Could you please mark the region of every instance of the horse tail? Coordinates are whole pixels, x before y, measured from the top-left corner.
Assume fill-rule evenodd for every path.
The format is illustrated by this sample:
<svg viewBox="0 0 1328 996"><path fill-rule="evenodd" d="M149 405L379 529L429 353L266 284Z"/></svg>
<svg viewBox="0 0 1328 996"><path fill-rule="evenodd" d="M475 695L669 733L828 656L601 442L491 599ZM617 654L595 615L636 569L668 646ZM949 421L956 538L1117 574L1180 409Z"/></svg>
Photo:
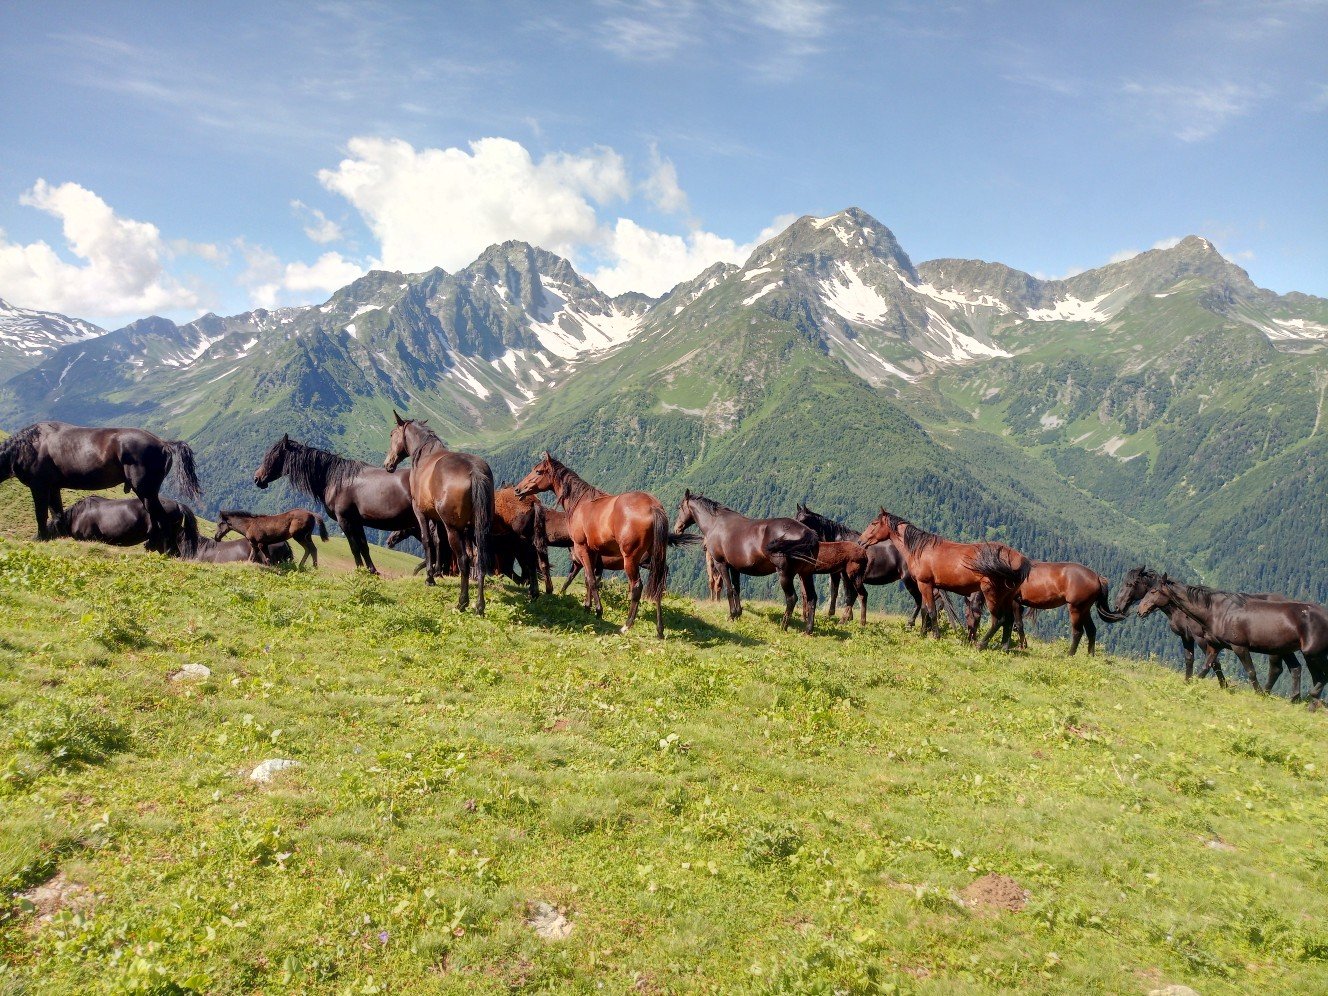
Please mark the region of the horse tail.
<svg viewBox="0 0 1328 996"><path fill-rule="evenodd" d="M1017 590L1027 577L1031 568L1031 562L1025 556L1021 565L1017 567L1006 557L999 546L993 543L984 543L979 545L978 552L967 564L970 570L1008 588L1012 591Z"/></svg>
<svg viewBox="0 0 1328 996"><path fill-rule="evenodd" d="M704 544L704 537L691 533L680 533L670 532L667 541L668 546L688 546Z"/></svg>
<svg viewBox="0 0 1328 996"><path fill-rule="evenodd" d="M818 559L820 540L814 531L808 530L808 535L773 540L766 545L764 552L769 556L784 556L790 559L802 561L814 565Z"/></svg>
<svg viewBox="0 0 1328 996"><path fill-rule="evenodd" d="M165 442L170 459L169 468L174 482L182 496L190 500L199 500L202 496L202 489L197 473L193 450L186 442L179 440Z"/></svg>
<svg viewBox="0 0 1328 996"><path fill-rule="evenodd" d="M196 559L198 555L202 538L199 531L197 518L193 510L185 506L181 506L181 529L178 544L178 556L183 559Z"/></svg>
<svg viewBox="0 0 1328 996"><path fill-rule="evenodd" d="M316 513L312 513L317 524L320 539L325 542L330 538L325 524L324 518L320 515Z"/></svg>
<svg viewBox="0 0 1328 996"><path fill-rule="evenodd" d="M71 513L77 505L63 510L59 515L50 520L49 525L55 537L67 537L71 536Z"/></svg>
<svg viewBox="0 0 1328 996"><path fill-rule="evenodd" d="M494 508L494 486L491 473L476 471L472 473L471 487L472 497L472 525L476 550L475 557L475 575L477 579L487 575L489 568L489 538Z"/></svg>
<svg viewBox="0 0 1328 996"><path fill-rule="evenodd" d="M1099 574L1100 587L1098 595L1094 605L1098 616L1101 621L1108 623L1120 622L1126 618L1129 613L1118 613L1110 609L1109 602L1109 580Z"/></svg>
<svg viewBox="0 0 1328 996"><path fill-rule="evenodd" d="M535 550L537 567L546 587L546 594L551 594L551 568L548 552L549 547L547 534L546 509L542 502L536 500L532 505L532 521L531 525L532 541Z"/></svg>
<svg viewBox="0 0 1328 996"><path fill-rule="evenodd" d="M662 507L657 506L652 509L652 518L650 554L650 573L646 588L646 596L653 601L663 597L668 572L667 557L670 535L670 524L667 516Z"/></svg>

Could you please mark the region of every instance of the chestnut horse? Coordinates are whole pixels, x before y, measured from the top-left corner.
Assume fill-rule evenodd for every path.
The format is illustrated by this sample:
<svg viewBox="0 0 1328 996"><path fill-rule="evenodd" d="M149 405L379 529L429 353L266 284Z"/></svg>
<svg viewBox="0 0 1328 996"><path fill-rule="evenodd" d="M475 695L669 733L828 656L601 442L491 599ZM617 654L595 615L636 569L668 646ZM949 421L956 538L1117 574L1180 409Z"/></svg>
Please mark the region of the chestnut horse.
<svg viewBox="0 0 1328 996"><path fill-rule="evenodd" d="M469 604L469 586L473 566L478 586L475 613L484 615L489 536L494 513L494 482L489 464L477 455L450 451L425 422L402 418L394 409L395 424L383 468L392 472L406 456L413 461L410 482L411 497L426 552L427 584L433 585L441 557L439 538L443 531L461 576L457 611L465 611ZM428 523L437 522L442 529L430 530Z"/></svg>
<svg viewBox="0 0 1328 996"><path fill-rule="evenodd" d="M888 542L880 542L867 547L867 560L865 570L858 584L849 586L847 577L842 578L846 585L846 600L842 622L852 621L854 601L861 597L861 623L865 625L867 616L867 602L866 585L884 585L898 581L903 585L915 602L915 610L908 625L913 627L922 611L922 603L917 584L908 572L906 562L894 545ZM814 512L806 504L799 503L795 517L799 521L811 527L822 540L858 542L862 534L839 522ZM832 573L829 612L834 613L840 576Z"/></svg>
<svg viewBox="0 0 1328 996"><path fill-rule="evenodd" d="M163 553L168 538L165 514L158 494L169 474L185 498L197 500L201 493L192 450L184 441L168 441L138 428L84 428L57 421L43 421L22 428L0 444L0 483L12 476L28 487L33 499L39 541L51 538L49 519L63 514L62 489L98 490L119 485L142 501L148 520L146 540L147 549Z"/></svg>
<svg viewBox="0 0 1328 996"><path fill-rule="evenodd" d="M266 547L287 540L295 540L305 551L297 567L301 568L312 557L314 568L318 567L317 552L312 538L315 527L324 543L330 539L322 516L305 509L294 509L274 515L261 515L239 510L224 510L220 512L214 540L219 541L232 530L250 543L252 559L263 564L272 564Z"/></svg>
<svg viewBox="0 0 1328 996"><path fill-rule="evenodd" d="M961 543L942 538L888 512L882 507L877 518L870 523L858 542L865 547L889 539L904 558L909 572L917 583L923 603L923 631L940 635L935 602L937 588L966 596L980 590L992 615L992 624L978 646L985 650L998 628L1003 630L1002 647L1010 651L1017 590L1027 577L1032 562L1016 549L997 542Z"/></svg>
<svg viewBox="0 0 1328 996"><path fill-rule="evenodd" d="M620 557L629 582L630 606L622 631L627 632L635 623L643 591L655 604L657 637L663 638L662 600L667 580L668 519L660 502L650 494L640 491L612 494L590 485L546 451L543 457L516 487L516 495L524 499L549 490L566 511L573 558L584 572L588 603L600 618L603 614L598 573L607 558ZM643 564L649 564L649 585L643 585L640 573Z"/></svg>
<svg viewBox="0 0 1328 996"><path fill-rule="evenodd" d="M795 577L799 579L803 594L803 614L805 633L814 632L814 617L817 598L813 577L816 567L819 541L813 530L791 518L752 519L701 495L694 495L687 489L680 505L674 531L680 533L695 523L704 537L708 552L725 570L731 620L738 618L742 612L740 587L742 575L765 576L776 574L785 597L785 609L781 622L781 630L787 630L796 601L793 584Z"/></svg>
<svg viewBox="0 0 1328 996"><path fill-rule="evenodd" d="M1077 562L1051 562L1033 561L1028 576L1019 588L1015 613L1015 629L1020 649L1026 649L1027 643L1024 625L1025 609L1039 611L1068 606L1072 632L1069 655L1074 657L1082 637L1087 636L1087 653L1094 656L1097 630L1092 614L1094 607L1103 623L1116 623L1126 618L1125 613L1112 611L1108 603L1109 579ZM981 620L982 603L974 603L970 595L966 616L969 638L976 639L976 632Z"/></svg>

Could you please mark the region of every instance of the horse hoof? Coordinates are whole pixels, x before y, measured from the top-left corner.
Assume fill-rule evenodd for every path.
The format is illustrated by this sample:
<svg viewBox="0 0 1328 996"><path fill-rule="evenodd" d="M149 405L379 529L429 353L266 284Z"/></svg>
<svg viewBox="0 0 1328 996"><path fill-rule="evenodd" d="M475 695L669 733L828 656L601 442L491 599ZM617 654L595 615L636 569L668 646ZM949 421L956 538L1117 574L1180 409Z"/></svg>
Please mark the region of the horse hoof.
<svg viewBox="0 0 1328 996"><path fill-rule="evenodd" d="M627 634L630 630L630 626L624 624L619 630L621 634Z"/></svg>
<svg viewBox="0 0 1328 996"><path fill-rule="evenodd" d="M432 577L427 577L425 582L427 586L435 586L437 581Z"/></svg>

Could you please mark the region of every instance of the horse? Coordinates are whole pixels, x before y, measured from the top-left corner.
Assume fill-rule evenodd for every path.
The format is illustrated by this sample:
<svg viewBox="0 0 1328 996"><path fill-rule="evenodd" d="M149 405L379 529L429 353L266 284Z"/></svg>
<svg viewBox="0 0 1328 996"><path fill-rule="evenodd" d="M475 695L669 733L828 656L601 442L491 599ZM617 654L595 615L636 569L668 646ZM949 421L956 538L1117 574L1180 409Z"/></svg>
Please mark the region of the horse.
<svg viewBox="0 0 1328 996"><path fill-rule="evenodd" d="M1024 624L1026 612L1031 613L1068 606L1072 632L1069 655L1074 656L1083 636L1087 636L1087 653L1094 656L1097 628L1091 614L1095 608L1102 622L1115 623L1127 618L1124 612L1113 612L1108 604L1109 580L1080 563L1032 561L1028 576L1020 586L1016 599L1015 614L1015 628L1020 649L1027 649L1027 642ZM976 631L981 621L982 603L973 604L971 595L966 608L966 621L970 640L976 639Z"/></svg>
<svg viewBox="0 0 1328 996"><path fill-rule="evenodd" d="M23 428L0 444L0 482L14 476L31 490L39 540L51 539L49 520L63 513L61 489L99 490L121 484L142 502L148 521L146 541L148 549L164 553L166 527L164 510L158 493L169 475L185 499L196 500L202 496L192 449L184 441L166 440L139 428L84 428L57 421L42 421Z"/></svg>
<svg viewBox="0 0 1328 996"><path fill-rule="evenodd" d="M816 558L811 570L812 575L829 574L833 581L842 578L848 598L848 619L851 619L851 604L861 595L864 607L866 603L865 586L862 579L866 572L868 555L866 550L855 541L835 541L819 540ZM813 598L812 612L815 613L815 598ZM833 617L833 608L829 613Z"/></svg>
<svg viewBox="0 0 1328 996"><path fill-rule="evenodd" d="M681 533L693 524L697 525L715 562L725 569L730 620L740 618L742 611L740 585L741 575L758 576L776 575L785 597L785 609L779 628L787 631L796 601L793 584L796 577L802 586L804 630L808 634L813 633L817 596L813 579L820 542L811 528L791 518L752 519L688 489L681 500L673 531Z"/></svg>
<svg viewBox="0 0 1328 996"><path fill-rule="evenodd" d="M325 542L330 539L322 516L305 509L295 509L273 515L261 515L240 510L222 510L219 514L218 526L214 538L217 542L233 530L249 542L253 560L270 565L266 550L267 545L293 538L305 551L297 567L302 568L311 557L315 570L318 565L317 552L311 536L316 528L320 538Z"/></svg>
<svg viewBox="0 0 1328 996"><path fill-rule="evenodd" d="M667 553L670 530L667 516L660 501L642 490L613 495L589 484L547 452L515 488L517 497L527 498L549 490L565 509L573 559L581 564L585 579L587 603L592 606L597 617L602 618L598 571L607 557L619 557L629 582L630 602L627 618L621 631L625 633L635 624L643 591L655 604L657 637L663 639L662 601L668 574ZM650 575L648 585L643 585L639 570L648 562Z"/></svg>
<svg viewBox="0 0 1328 996"><path fill-rule="evenodd" d="M1016 549L997 542L961 543L948 540L927 531L887 511L883 508L862 534L859 543L864 546L890 539L905 560L908 570L918 585L923 604L923 631L940 635L935 604L935 592L937 588L966 596L980 590L992 615L992 625L977 646L985 650L998 629L1003 629L1002 644L1004 650L1010 651L1017 590L1028 575L1032 562Z"/></svg>
<svg viewBox="0 0 1328 996"><path fill-rule="evenodd" d="M716 562L708 547L705 547L705 562L707 583L711 601L719 601L723 594L725 573L723 567Z"/></svg>
<svg viewBox="0 0 1328 996"><path fill-rule="evenodd" d="M134 546L147 543L149 520L144 504L136 499L111 499L96 495L89 495L78 501L53 520L51 527L54 535L89 542L100 542L116 546ZM163 553L174 556L182 556L182 545L198 534L197 518L191 509L168 498L161 498L166 538Z"/></svg>
<svg viewBox="0 0 1328 996"><path fill-rule="evenodd" d="M518 583L527 585L531 602L538 598L541 576L550 595L552 587L545 535L543 506L533 497L523 499L517 497L514 486L504 484L494 494L494 518L489 540L491 561L498 572ZM515 572L518 565L522 571L519 577Z"/></svg>
<svg viewBox="0 0 1328 996"><path fill-rule="evenodd" d="M378 572L372 560L365 527L390 531L401 530L418 531L418 526L410 495L409 485L411 470L407 468L395 473L291 440L289 435L283 435L266 453L252 480L258 488L265 489L274 481L285 476L294 490L316 500L337 523L345 535L357 568L362 567L375 576Z"/></svg>
<svg viewBox="0 0 1328 996"><path fill-rule="evenodd" d="M440 557L440 540L444 533L461 575L457 611L465 611L470 601L469 586L473 567L478 586L475 614L485 614L485 577L488 566L489 535L494 515L494 480L488 463L476 455L451 451L424 421L403 418L393 409L396 424L391 434L383 468L392 472L406 456L413 462L410 483L411 499L427 554L426 584L433 585ZM430 521L442 528L429 530Z"/></svg>
<svg viewBox="0 0 1328 996"><path fill-rule="evenodd" d="M197 536L182 546L182 558L198 562L219 564L224 563L242 563L253 562L252 548L247 540L241 539L218 541L206 536ZM288 543L284 541L266 545L267 563L272 565L294 562L293 553Z"/></svg>
<svg viewBox="0 0 1328 996"><path fill-rule="evenodd" d="M1295 661L1297 652L1302 655L1314 682L1309 698L1319 699L1328 678L1328 611L1316 603L1262 599L1239 593L1222 592L1202 586L1177 584L1164 573L1140 602L1137 611L1142 618L1158 608L1177 607L1200 625L1210 640L1209 656L1215 659L1218 648L1229 648L1236 654L1256 692L1259 687L1250 651L1266 653L1270 656L1270 667L1263 694L1269 694L1281 672L1283 659ZM1300 699L1300 670L1297 666L1292 701Z"/></svg>
<svg viewBox="0 0 1328 996"><path fill-rule="evenodd" d="M922 601L917 584L909 573L904 558L890 542L879 542L868 547L866 567L860 582L855 588L846 588L847 599L842 622L852 621L854 602L861 596L861 624L866 624L867 606L865 585L883 585L900 581L915 602L915 609L908 625L912 628L922 611ZM843 541L858 542L862 534L834 520L814 512L805 504L799 502L795 518L813 529L823 541ZM829 614L834 614L840 575L831 575Z"/></svg>

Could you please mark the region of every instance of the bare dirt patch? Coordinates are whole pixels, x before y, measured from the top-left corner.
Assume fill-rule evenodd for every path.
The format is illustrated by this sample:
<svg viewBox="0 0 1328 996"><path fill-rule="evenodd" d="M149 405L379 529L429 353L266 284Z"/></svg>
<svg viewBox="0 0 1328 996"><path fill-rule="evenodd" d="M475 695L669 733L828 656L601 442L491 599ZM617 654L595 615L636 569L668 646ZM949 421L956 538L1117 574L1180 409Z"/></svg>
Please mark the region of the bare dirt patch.
<svg viewBox="0 0 1328 996"><path fill-rule="evenodd" d="M961 897L969 907L1018 912L1025 908L1030 893L1013 879L1007 876L991 873L975 881L960 892Z"/></svg>
<svg viewBox="0 0 1328 996"><path fill-rule="evenodd" d="M60 910L68 908L76 909L85 907L91 902L92 896L86 886L68 879L62 871L47 881L24 892L18 894L18 899L31 907L30 911L34 918L34 926L49 923Z"/></svg>

